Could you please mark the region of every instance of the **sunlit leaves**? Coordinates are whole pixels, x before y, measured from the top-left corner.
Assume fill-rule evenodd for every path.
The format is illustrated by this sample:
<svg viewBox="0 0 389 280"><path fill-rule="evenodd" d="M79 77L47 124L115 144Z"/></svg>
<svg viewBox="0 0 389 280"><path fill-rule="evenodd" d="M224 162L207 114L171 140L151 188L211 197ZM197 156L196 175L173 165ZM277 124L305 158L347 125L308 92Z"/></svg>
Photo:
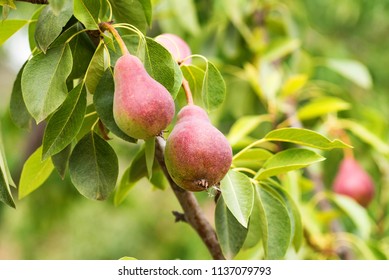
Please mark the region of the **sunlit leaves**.
<svg viewBox="0 0 389 280"><path fill-rule="evenodd" d="M116 153L108 143L95 133L92 131L84 136L77 144L74 148L69 161L69 168L71 180L78 191L87 198L97 200L106 200L115 187L118 175L118 159Z"/></svg>
<svg viewBox="0 0 389 280"><path fill-rule="evenodd" d="M15 208L15 204L12 195L10 187L10 185L14 185L13 181L8 168L3 147L1 133L0 134L0 201L11 207Z"/></svg>
<svg viewBox="0 0 389 280"><path fill-rule="evenodd" d="M89 93L94 94L94 93L102 75L103 75L105 69L104 68L104 55L105 49L104 44L100 43L90 61L89 65L85 74L85 76L84 80Z"/></svg>
<svg viewBox="0 0 389 280"><path fill-rule="evenodd" d="M287 142L305 146L324 150L338 148L349 148L351 147L337 139L332 141L320 134L314 131L306 129L294 128L282 128L284 129L279 129L271 131L263 138L269 141L274 141Z"/></svg>
<svg viewBox="0 0 389 280"><path fill-rule="evenodd" d="M306 120L326 115L330 113L350 109L350 104L339 98L333 97L321 97L312 100L302 106L298 110L297 115L300 120Z"/></svg>
<svg viewBox="0 0 389 280"><path fill-rule="evenodd" d="M46 54L41 53L33 57L26 65L22 75L21 83L24 100L27 108L30 113L38 123L45 119L60 106L66 97L67 91L66 80L70 73L72 68L72 57L70 47L67 45L49 49Z"/></svg>
<svg viewBox="0 0 389 280"><path fill-rule="evenodd" d="M28 20L11 19L9 20L4 20L0 21L0 46L9 38L15 33L21 29L24 25L28 23Z"/></svg>
<svg viewBox="0 0 389 280"><path fill-rule="evenodd" d="M20 180L19 187L19 199L21 199L29 194L38 188L47 180L49 176L52 172L54 167L50 157L42 161L42 145L30 156L24 164Z"/></svg>
<svg viewBox="0 0 389 280"><path fill-rule="evenodd" d="M215 109L220 105L221 105L224 100L226 92L226 86L223 78L221 74L214 64L209 61L207 61L206 69L204 74L204 78L202 92L202 97L203 103L205 107L208 111Z"/></svg>

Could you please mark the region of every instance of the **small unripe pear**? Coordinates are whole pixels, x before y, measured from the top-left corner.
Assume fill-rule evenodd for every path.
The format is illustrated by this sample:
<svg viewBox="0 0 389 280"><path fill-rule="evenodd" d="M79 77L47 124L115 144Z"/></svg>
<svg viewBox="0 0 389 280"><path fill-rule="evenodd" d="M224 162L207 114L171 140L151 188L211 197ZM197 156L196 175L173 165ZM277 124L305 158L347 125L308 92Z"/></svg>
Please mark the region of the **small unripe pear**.
<svg viewBox="0 0 389 280"><path fill-rule="evenodd" d="M156 41L166 48L172 55L175 60L180 64L187 64L187 65L191 64L191 58L186 58L191 55L191 50L187 43L181 38L177 35L168 33L164 33L156 37L155 40Z"/></svg>
<svg viewBox="0 0 389 280"><path fill-rule="evenodd" d="M116 63L114 71L114 76L115 88L113 110L114 118L116 123L121 130L131 137L138 139L146 139L160 134L170 123L174 117L175 109L174 100L166 88L156 81L148 74L140 60L135 56L127 54L119 58Z"/></svg>
<svg viewBox="0 0 389 280"><path fill-rule="evenodd" d="M194 105L186 105L178 114L178 120L167 140L165 151L165 162L169 173L176 184L182 188L191 191L203 191L219 183L227 173L231 165L232 159L232 150L230 145L224 135L215 127L211 123L206 112L201 107Z"/></svg>
<svg viewBox="0 0 389 280"><path fill-rule="evenodd" d="M345 195L351 197L364 207L367 207L373 198L375 192L374 188L374 184L371 178L355 159L351 157L347 157L340 162L340 167L335 179L333 186L334 192L340 194Z"/></svg>

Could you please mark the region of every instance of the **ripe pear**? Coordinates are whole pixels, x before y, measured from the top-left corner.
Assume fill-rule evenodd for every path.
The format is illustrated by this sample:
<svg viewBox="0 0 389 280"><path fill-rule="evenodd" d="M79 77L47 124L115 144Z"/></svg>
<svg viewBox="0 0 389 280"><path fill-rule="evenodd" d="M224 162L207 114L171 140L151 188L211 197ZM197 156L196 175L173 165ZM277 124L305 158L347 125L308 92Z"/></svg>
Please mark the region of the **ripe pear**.
<svg viewBox="0 0 389 280"><path fill-rule="evenodd" d="M172 55L175 60L180 64L184 64L188 65L192 62L191 58L186 58L192 54L191 50L189 46L183 39L178 36L174 34L168 33L164 33L160 35L159 35L155 38L155 42L156 41L167 49Z"/></svg>
<svg viewBox="0 0 389 280"><path fill-rule="evenodd" d="M177 122L166 142L165 155L165 161L167 169L173 180L177 185L184 189L191 191L203 191L219 183L229 170L232 160L232 150L230 145L224 135L216 128L211 123L206 112L201 107L194 105L187 105L180 110L177 117Z"/></svg>
<svg viewBox="0 0 389 280"><path fill-rule="evenodd" d="M351 197L364 207L367 207L373 198L375 192L374 188L374 184L371 178L355 159L351 157L347 157L342 160L338 173L335 178L333 186L335 193L342 194Z"/></svg>
<svg viewBox="0 0 389 280"><path fill-rule="evenodd" d="M138 139L146 139L160 134L170 123L174 117L175 109L174 100L166 88L156 81L148 74L139 58L130 54L122 55L117 61L114 70L114 79L115 87L113 107L113 113L115 122L121 130L131 137Z"/></svg>

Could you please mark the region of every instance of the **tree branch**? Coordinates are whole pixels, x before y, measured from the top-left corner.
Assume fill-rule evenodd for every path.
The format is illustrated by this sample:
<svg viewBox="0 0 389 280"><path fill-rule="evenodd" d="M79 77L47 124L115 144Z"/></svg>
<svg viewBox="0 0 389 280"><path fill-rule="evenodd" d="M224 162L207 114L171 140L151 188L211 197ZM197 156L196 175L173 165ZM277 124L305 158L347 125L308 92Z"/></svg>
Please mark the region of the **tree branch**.
<svg viewBox="0 0 389 280"><path fill-rule="evenodd" d="M184 212L185 217L185 221L193 227L205 244L212 256L216 260L224 260L225 258L222 252L219 242L217 238L216 233L213 228L207 220L200 207L196 198L193 193L185 190L176 185L170 176L167 170L164 160L164 156L165 140L161 137L156 137L156 150L155 154L156 158L169 182L171 187L181 206Z"/></svg>
<svg viewBox="0 0 389 280"><path fill-rule="evenodd" d="M17 1L22 2L26 2L34 4L49 4L48 0L14 0Z"/></svg>

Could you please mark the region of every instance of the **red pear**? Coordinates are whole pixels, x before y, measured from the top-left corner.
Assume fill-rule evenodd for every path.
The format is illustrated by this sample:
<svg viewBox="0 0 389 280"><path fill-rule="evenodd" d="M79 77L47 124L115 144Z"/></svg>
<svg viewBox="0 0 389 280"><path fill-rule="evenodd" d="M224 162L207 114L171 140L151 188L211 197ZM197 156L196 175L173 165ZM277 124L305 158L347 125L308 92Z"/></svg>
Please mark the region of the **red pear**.
<svg viewBox="0 0 389 280"><path fill-rule="evenodd" d="M174 100L166 88L156 81L148 74L140 60L135 56L128 54L119 58L116 63L114 71L115 92L114 97L113 112L115 121L121 130L131 137L138 139L146 139L160 134L170 123L174 117L175 109Z"/></svg>
<svg viewBox="0 0 389 280"><path fill-rule="evenodd" d="M167 140L165 151L165 162L169 173L176 184L184 189L191 191L203 191L219 183L229 170L232 160L232 150L230 145L224 135L215 127L211 123L206 112L201 107L194 105L186 105L178 114L178 120Z"/></svg>
<svg viewBox="0 0 389 280"><path fill-rule="evenodd" d="M187 64L187 65L191 64L191 58L186 58L191 55L191 50L187 43L181 38L177 35L168 33L164 33L156 37L155 40L156 41L166 48L172 55L175 60L179 63Z"/></svg>
<svg viewBox="0 0 389 280"><path fill-rule="evenodd" d="M366 208L373 198L375 193L374 184L371 178L355 159L351 157L347 157L340 163L340 167L334 182L333 188L336 193L348 196L354 199L361 205Z"/></svg>

